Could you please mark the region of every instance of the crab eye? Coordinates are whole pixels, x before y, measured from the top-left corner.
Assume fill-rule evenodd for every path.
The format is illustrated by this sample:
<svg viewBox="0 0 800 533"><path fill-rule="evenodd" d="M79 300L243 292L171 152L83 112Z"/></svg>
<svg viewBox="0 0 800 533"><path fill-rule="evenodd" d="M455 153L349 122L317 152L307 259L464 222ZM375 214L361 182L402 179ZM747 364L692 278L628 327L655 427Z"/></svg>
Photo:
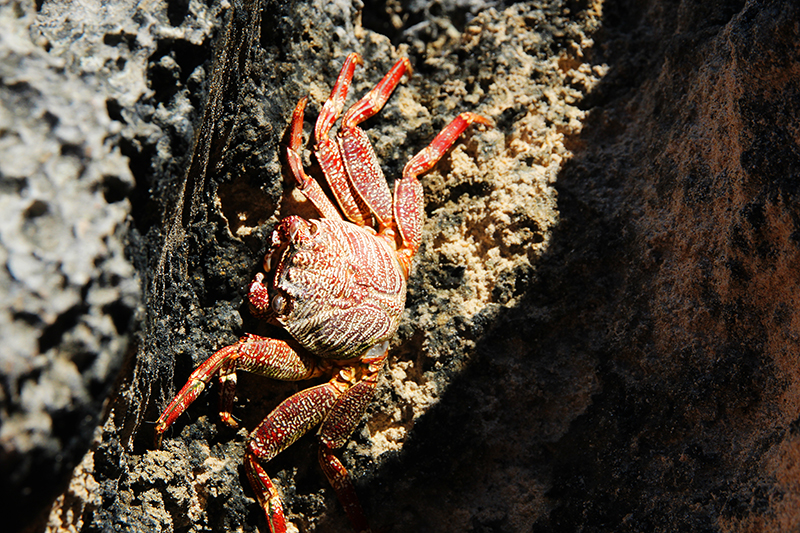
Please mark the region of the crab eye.
<svg viewBox="0 0 800 533"><path fill-rule="evenodd" d="M274 296L271 302L271 306L273 311L278 314L283 314L287 306L286 300L283 296L279 294Z"/></svg>
<svg viewBox="0 0 800 533"><path fill-rule="evenodd" d="M288 226L288 231L289 237L292 243L296 243L299 239L298 235L300 235L302 231L306 229L308 223L304 220L298 217L291 220Z"/></svg>

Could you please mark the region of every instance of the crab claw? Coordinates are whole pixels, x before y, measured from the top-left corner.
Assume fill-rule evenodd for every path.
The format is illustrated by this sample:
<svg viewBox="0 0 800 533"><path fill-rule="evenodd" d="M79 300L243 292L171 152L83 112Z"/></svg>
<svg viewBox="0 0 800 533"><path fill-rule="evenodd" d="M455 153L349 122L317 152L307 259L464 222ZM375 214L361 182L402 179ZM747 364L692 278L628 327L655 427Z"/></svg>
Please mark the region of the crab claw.
<svg viewBox="0 0 800 533"><path fill-rule="evenodd" d="M269 314L270 308L270 296L267 288L264 283L264 273L258 272L255 276L249 287L248 298L253 314L258 317L265 317Z"/></svg>

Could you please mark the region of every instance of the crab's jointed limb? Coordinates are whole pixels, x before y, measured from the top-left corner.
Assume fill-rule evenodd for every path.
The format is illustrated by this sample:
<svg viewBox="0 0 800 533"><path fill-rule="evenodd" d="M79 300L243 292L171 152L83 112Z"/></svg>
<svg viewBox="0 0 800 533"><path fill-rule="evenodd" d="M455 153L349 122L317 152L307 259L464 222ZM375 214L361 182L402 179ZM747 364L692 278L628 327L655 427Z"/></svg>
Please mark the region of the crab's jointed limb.
<svg viewBox="0 0 800 533"><path fill-rule="evenodd" d="M424 210L422 185L416 177L431 170L469 125L476 122L492 127L492 122L481 115L465 111L459 115L442 130L427 147L416 154L404 167L402 178L396 181L394 197L394 216L401 240L401 245L397 251L398 260L407 277L410 273L411 263L421 243Z"/></svg>
<svg viewBox="0 0 800 533"><path fill-rule="evenodd" d="M389 226L391 219L392 198L371 144L359 124L379 112L404 75L412 71L408 58L401 58L375 87L365 95L345 113L339 133L335 140L329 136L330 129L342 113L347 93L353 77L355 66L364 63L358 53L351 53L347 58L330 96L323 106L315 126L315 153L328 183L346 218L360 226L368 225L373 214L379 222L379 230Z"/></svg>
<svg viewBox="0 0 800 533"><path fill-rule="evenodd" d="M319 461L322 469L335 491L356 531L360 533L369 531L365 517L346 469L332 451L342 447L361 419L367 406L374 395L378 374L386 359L388 350L388 341L372 348L358 364L342 368L329 382L297 393L280 404L251 434L245 457L245 461L248 477L260 503L266 514L273 533L285 533L285 518L279 493L263 467L268 462L313 427L319 424L318 436L320 443Z"/></svg>
<svg viewBox="0 0 800 533"><path fill-rule="evenodd" d="M331 451L344 445L361 418L375 391L378 374L388 354L388 342L384 342L369 350L357 363L342 367L328 383L300 391L283 402L251 433L245 457L247 475L269 522L272 533L286 533L286 524L280 496L263 467L266 463L313 427L321 424L318 434L320 442L320 464L357 531L369 531L348 472ZM229 411L235 394L235 370L244 370L276 379L290 381L308 379L320 375L324 370L316 365L313 360L284 341L246 334L238 343L219 350L194 371L187 382L158 419L155 430L158 445L163 434L186 408L196 399L214 375L218 374L222 389L220 397L220 416L228 425L237 426Z"/></svg>
<svg viewBox="0 0 800 533"><path fill-rule="evenodd" d="M325 371L314 358L302 350L298 350L293 342L247 334L235 344L220 349L192 372L187 382L162 413L155 425L156 442L159 446L162 435L199 395L211 379L218 374L222 390L220 397L220 416L225 423L233 427L237 425L230 412L235 395L236 377L236 369L244 370L275 379L287 381L306 380L317 376Z"/></svg>
<svg viewBox="0 0 800 533"><path fill-rule="evenodd" d="M325 218L342 220L339 213L321 188L318 182L307 175L302 164L302 159L299 153L302 148L302 135L303 117L308 98L304 97L300 99L294 111L291 126L290 144L287 150L287 159L296 181L297 186L312 203L319 213Z"/></svg>

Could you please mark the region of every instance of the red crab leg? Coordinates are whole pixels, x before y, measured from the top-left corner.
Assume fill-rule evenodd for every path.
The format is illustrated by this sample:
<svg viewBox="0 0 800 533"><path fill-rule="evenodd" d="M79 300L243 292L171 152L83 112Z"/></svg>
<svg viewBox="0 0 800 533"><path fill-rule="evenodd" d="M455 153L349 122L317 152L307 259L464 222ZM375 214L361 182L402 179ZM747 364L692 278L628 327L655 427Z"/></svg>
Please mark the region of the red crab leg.
<svg viewBox="0 0 800 533"><path fill-rule="evenodd" d="M245 455L244 463L247 476L261 506L265 513L270 531L272 533L287 533L286 522L280 495L271 480L267 472L258 462L255 456L248 452Z"/></svg>
<svg viewBox="0 0 800 533"><path fill-rule="evenodd" d="M308 97L302 97L297 105L292 116L290 145L287 149L287 158L292 172L296 180L297 186L312 203L320 214L325 218L341 220L339 213L323 191L318 183L307 175L303 169L302 160L298 152L302 149L303 116Z"/></svg>
<svg viewBox="0 0 800 533"><path fill-rule="evenodd" d="M333 405L341 392L339 384L331 382L301 391L287 399L272 411L267 417L251 434L245 454L245 465L248 477L259 502L266 515L272 533L286 533L286 523L280 496L262 465L266 463L294 442L312 427L320 422Z"/></svg>
<svg viewBox="0 0 800 533"><path fill-rule="evenodd" d="M312 359L299 353L295 348L285 341L250 335L246 335L235 344L220 349L193 371L187 382L157 420L155 428L156 444L159 445L162 435L169 427L199 395L215 374L219 373L223 391L220 397L220 415L225 422L231 425L236 425L230 413L230 409L234 394L235 382L235 370L240 369L281 380L302 380L316 376L321 372Z"/></svg>
<svg viewBox="0 0 800 533"><path fill-rule="evenodd" d="M343 118L338 140L341 157L352 184L359 196L375 216L381 230L390 226L392 221L392 198L370 141L358 125L378 112L385 104L405 73L411 73L411 66L408 58L400 58L379 83L347 111Z"/></svg>
<svg viewBox="0 0 800 533"><path fill-rule="evenodd" d="M421 240L421 232L423 221L423 190L417 176L430 170L440 159L469 125L475 122L490 126L492 122L481 115L465 111L458 116L439 133L429 145L414 156L404 167L402 179L396 181L394 199L394 216L402 241L402 245L398 252L398 258L408 277L412 259L419 247Z"/></svg>
<svg viewBox="0 0 800 533"><path fill-rule="evenodd" d="M329 136L330 129L339 117L343 109L348 90L351 83L356 65L364 64L358 53L351 53L347 57L330 95L318 117L315 127L315 154L333 194L347 219L361 226L368 225L370 218L370 210L355 192L348 180L346 171L339 152L339 147Z"/></svg>
<svg viewBox="0 0 800 533"><path fill-rule="evenodd" d="M338 458L333 454L333 450L345 445L348 438L362 418L367 406L373 398L377 383L378 374L388 356L388 342L375 347L383 352L378 357L362 358L362 363L367 363L362 379L343 393L326 417L319 430L318 435L320 440L319 459L322 469L334 489L354 528L357 533L369 532L369 527L348 472Z"/></svg>
<svg viewBox="0 0 800 533"><path fill-rule="evenodd" d="M344 466L326 445L321 444L319 450L319 461L323 471L336 493L338 498L346 513L356 533L368 533L370 530L363 511L348 472Z"/></svg>
<svg viewBox="0 0 800 533"><path fill-rule="evenodd" d="M368 531L365 518L346 469L332 453L331 449L341 447L358 423L374 393L378 373L386 358L387 343L382 343L371 350L356 366L344 367L327 383L298 392L277 406L252 433L245 455L245 464L248 477L259 501L266 514L272 533L284 533L286 529L285 517L279 493L263 467L269 461L317 424L322 423L319 431L320 445L320 460L322 468L335 490L357 532ZM369 357L372 351L381 352L378 357Z"/></svg>
<svg viewBox="0 0 800 533"><path fill-rule="evenodd" d="M346 58L341 70L328 99L325 103L318 117L315 127L315 136L319 141L321 137L326 137L331 128L341 114L354 73L356 65L363 65L363 60L358 53L351 53Z"/></svg>
<svg viewBox="0 0 800 533"><path fill-rule="evenodd" d="M412 74L412 68L409 59L404 57L399 59L391 69L375 87L366 94L346 112L342 120L342 128L348 130L354 128L359 124L378 113L383 107L405 73Z"/></svg>

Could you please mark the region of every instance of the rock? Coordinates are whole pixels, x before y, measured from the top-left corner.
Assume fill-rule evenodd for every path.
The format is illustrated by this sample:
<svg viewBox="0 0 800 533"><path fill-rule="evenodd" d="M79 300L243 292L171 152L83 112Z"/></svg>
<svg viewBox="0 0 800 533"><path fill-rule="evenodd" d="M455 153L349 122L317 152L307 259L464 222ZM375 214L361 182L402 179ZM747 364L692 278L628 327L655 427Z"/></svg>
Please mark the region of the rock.
<svg viewBox="0 0 800 533"><path fill-rule="evenodd" d="M98 90L99 78L82 77L68 66L69 58L46 52L45 40L31 31L36 18L29 4L13 2L0 6L0 208L3 214L0 224L0 290L4 304L0 318L2 384L0 388L0 508L11 530L39 516L65 488L73 467L79 463L91 441L129 345L139 293L136 275L123 252L133 177L115 139L119 136L120 124L108 117L107 103Z"/></svg>
<svg viewBox="0 0 800 533"><path fill-rule="evenodd" d="M259 267L269 233L279 218L308 206L284 187L281 140L296 100L308 93L307 134L347 52L363 54L351 98L369 89L402 53L409 56L416 70L366 128L389 179L456 113L470 109L494 118L495 129L472 128L435 170L422 178L426 196L425 238L409 286L407 309L376 397L341 457L351 471L370 523L376 531L791 530L800 523L795 455L800 447L797 356L798 170L798 8L759 0L674 7L670 3L531 2L511 4L472 2L266 2L248 74L229 63L242 83L222 88L221 127L213 136L226 150L211 154L206 181L182 180L211 75L213 51L232 5L195 2L90 4L80 14L66 3L45 3L36 16L19 7L2 12L24 14L1 44L68 88L79 122L64 138L100 139L80 161L88 170L101 159L117 171L100 211L113 220L81 245L91 256L125 249L144 286L134 358L123 370L101 428L49 514L49 530L201 531L266 530L266 523L240 468L245 437L278 402L302 387L241 374L235 411L243 429L233 431L218 420L216 386L203 394L167 433L161 450L152 447L152 422L195 365L245 332L272 332L249 316L242 299L248 281ZM314 434L302 438L267 466L284 496L288 519L301 531L352 531L317 464ZM81 316L94 309L89 303L65 334L44 345L62 386L43 381L44 390L82 390L80 365L67 365L71 334L101 345L112 375L132 331L127 321L111 335ZM20 345L18 361L42 356L36 320L6 336ZM131 311L137 299L121 271L106 298ZM33 147L59 142L55 132L23 115L7 124L44 131ZM8 202L27 200L28 220L46 218L47 209L13 187ZM7 270L33 277L46 261L37 257ZM105 279L97 262L85 258L84 280ZM27 71L21 59L1 66L15 76ZM93 425L102 405L90 398L85 409ZM47 88L43 106L58 110L57 92ZM85 431L70 453L89 447ZM29 234L10 233L23 244L35 242ZM45 502L51 493L39 488L31 497ZM127 237L118 227L130 208ZM76 168L62 148L62 168ZM90 94L105 105L92 113ZM60 293L41 309L57 309ZM6 43L13 32L26 48Z"/></svg>

